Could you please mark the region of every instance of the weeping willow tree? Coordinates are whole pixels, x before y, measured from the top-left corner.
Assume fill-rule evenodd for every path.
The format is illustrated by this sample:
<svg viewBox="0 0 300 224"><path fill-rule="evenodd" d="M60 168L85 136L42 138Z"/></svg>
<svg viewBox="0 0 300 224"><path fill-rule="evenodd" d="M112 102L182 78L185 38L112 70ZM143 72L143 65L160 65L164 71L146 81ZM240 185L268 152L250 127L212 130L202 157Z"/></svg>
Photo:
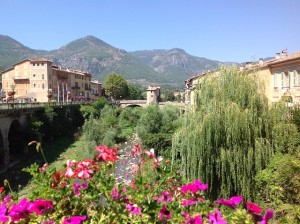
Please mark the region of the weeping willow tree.
<svg viewBox="0 0 300 224"><path fill-rule="evenodd" d="M283 138L295 130L294 126L287 123L288 117L288 112L286 107L275 107L269 108L267 99L263 93L263 85L257 81L255 75L247 75L239 71L236 67L228 68L222 67L219 72L202 79L195 92L195 105L185 114L182 127L174 134L172 147L173 161L180 158L182 171L186 179L194 179L198 178L210 185L210 197L214 198L222 196L227 197L234 194L243 195L247 198L252 198L255 194L255 185L254 178L257 173L266 167L274 153L278 144L273 136L280 136Z"/></svg>

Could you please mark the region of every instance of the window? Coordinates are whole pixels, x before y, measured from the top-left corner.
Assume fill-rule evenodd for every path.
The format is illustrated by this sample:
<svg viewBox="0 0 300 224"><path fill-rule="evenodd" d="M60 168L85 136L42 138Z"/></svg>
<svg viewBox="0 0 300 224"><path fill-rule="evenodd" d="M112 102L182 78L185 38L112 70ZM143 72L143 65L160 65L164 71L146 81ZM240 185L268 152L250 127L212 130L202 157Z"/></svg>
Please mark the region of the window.
<svg viewBox="0 0 300 224"><path fill-rule="evenodd" d="M42 79L44 79L44 74L42 74Z"/></svg>
<svg viewBox="0 0 300 224"><path fill-rule="evenodd" d="M37 63L37 66L39 66L39 63Z"/></svg>
<svg viewBox="0 0 300 224"><path fill-rule="evenodd" d="M35 66L35 63L33 63L33 66Z"/></svg>
<svg viewBox="0 0 300 224"><path fill-rule="evenodd" d="M46 88L45 87L44 82L42 85L42 89Z"/></svg>
<svg viewBox="0 0 300 224"><path fill-rule="evenodd" d="M283 72L281 73L282 75L282 88L289 88L290 86L290 77L288 72Z"/></svg>
<svg viewBox="0 0 300 224"><path fill-rule="evenodd" d="M31 76L36 77L36 75L34 74Z"/></svg>
<svg viewBox="0 0 300 224"><path fill-rule="evenodd" d="M34 82L33 87L36 88L36 84Z"/></svg>
<svg viewBox="0 0 300 224"><path fill-rule="evenodd" d="M44 63L41 63L41 66L44 66Z"/></svg>

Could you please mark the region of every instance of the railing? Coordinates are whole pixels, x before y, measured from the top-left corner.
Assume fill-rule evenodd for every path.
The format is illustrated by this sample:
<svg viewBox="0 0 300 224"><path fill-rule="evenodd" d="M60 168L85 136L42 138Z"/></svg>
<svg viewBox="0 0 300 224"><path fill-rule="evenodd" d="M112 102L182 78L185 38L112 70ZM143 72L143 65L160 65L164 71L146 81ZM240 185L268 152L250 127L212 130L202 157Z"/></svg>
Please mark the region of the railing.
<svg viewBox="0 0 300 224"><path fill-rule="evenodd" d="M42 108L46 106L57 107L67 106L74 105L89 104L89 102L81 102L75 101L73 102L56 102L34 103L0 103L0 113L3 112L16 110L27 109L37 109Z"/></svg>

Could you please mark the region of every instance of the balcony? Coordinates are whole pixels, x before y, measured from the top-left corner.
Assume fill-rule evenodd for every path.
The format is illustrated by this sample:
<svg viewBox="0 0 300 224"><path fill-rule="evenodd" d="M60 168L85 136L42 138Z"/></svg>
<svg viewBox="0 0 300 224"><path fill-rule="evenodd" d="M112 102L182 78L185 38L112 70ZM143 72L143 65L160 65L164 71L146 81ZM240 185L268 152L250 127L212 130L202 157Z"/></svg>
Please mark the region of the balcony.
<svg viewBox="0 0 300 224"><path fill-rule="evenodd" d="M14 80L25 80L29 79L29 76L14 76Z"/></svg>
<svg viewBox="0 0 300 224"><path fill-rule="evenodd" d="M73 86L70 88L75 89L80 89L80 87L78 86Z"/></svg>

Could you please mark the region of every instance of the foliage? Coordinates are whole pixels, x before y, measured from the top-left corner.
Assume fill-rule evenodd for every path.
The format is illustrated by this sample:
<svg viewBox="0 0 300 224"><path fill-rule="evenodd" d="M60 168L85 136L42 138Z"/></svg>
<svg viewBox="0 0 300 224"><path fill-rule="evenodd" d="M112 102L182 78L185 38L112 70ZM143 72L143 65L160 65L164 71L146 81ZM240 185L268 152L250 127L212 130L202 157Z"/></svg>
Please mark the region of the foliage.
<svg viewBox="0 0 300 224"><path fill-rule="evenodd" d="M256 177L256 182L258 187L259 193L257 196L257 200L259 200L267 206L271 206L276 209L276 220L280 223L300 223L300 133L295 131L294 133L290 133L286 139L278 138L281 143L281 149L272 159L267 168L258 173ZM293 115L298 115L299 111L297 109L293 111ZM298 122L298 116L293 116L294 122Z"/></svg>
<svg viewBox="0 0 300 224"><path fill-rule="evenodd" d="M110 74L105 78L104 83L105 92L108 96L113 98L115 100L124 99L128 97L129 95L128 85L126 79L125 81L124 77L118 74Z"/></svg>
<svg viewBox="0 0 300 224"><path fill-rule="evenodd" d="M255 183L254 179L255 175L266 167L280 143L274 139L280 136L284 139L295 130L294 126L289 123L288 109L279 105L269 109L267 100L263 93L263 88L254 76L250 76L238 71L238 68L226 68L222 67L219 72L203 78L196 91L196 95L194 107L189 110L185 115L181 129L175 135L173 140L173 159L179 158L181 160L182 168L185 177L191 179L199 178L208 183L211 187L209 192L212 199L221 196L228 196L234 194L241 194L250 199L254 198L256 194Z"/></svg>
<svg viewBox="0 0 300 224"><path fill-rule="evenodd" d="M45 106L44 108L45 110L45 114L47 118L48 116L48 119L52 122L54 117L57 116L56 112L55 112L53 107L49 106Z"/></svg>
<svg viewBox="0 0 300 224"><path fill-rule="evenodd" d="M128 88L129 94L127 98L128 99L133 100L144 99L142 95L142 88L140 88L135 85L131 83L128 83Z"/></svg>
<svg viewBox="0 0 300 224"><path fill-rule="evenodd" d="M139 168L130 185L119 184L115 186L113 177L109 175L115 161L117 148L110 148L103 145L95 147L98 152L97 158L77 161L70 158L66 161L65 166L57 170L52 166L45 164L42 168L34 164L25 170L33 176L34 188L24 197L19 200L7 196L2 200L0 217L2 222L7 223L11 220L15 223L76 223L81 223L85 220L89 223L227 223L262 223L267 223L273 217L273 211L268 209L263 216L261 207L253 203L247 201L245 209L242 204L243 196L234 196L229 199L222 198L213 202L206 199L206 190L208 186L199 180L184 182L178 173L173 173L170 169L168 161L163 162L162 158L156 157L153 151L147 151L140 157ZM152 172L156 177L156 181L149 180L143 170L146 165L152 166ZM138 151L131 156L140 156Z"/></svg>
<svg viewBox="0 0 300 224"><path fill-rule="evenodd" d="M91 116L94 116L92 117L96 118L100 117L101 111L105 106L109 104L106 98L102 97L100 97L94 102L89 105L81 105L80 110L84 118L87 119Z"/></svg>
<svg viewBox="0 0 300 224"><path fill-rule="evenodd" d="M138 135L142 140L144 145L148 148L155 148L158 150L158 154L167 154L172 144L171 142L172 136L176 129L179 125L179 109L176 107L168 105L160 109L158 105L152 105L145 108L137 124L137 128L136 128Z"/></svg>

